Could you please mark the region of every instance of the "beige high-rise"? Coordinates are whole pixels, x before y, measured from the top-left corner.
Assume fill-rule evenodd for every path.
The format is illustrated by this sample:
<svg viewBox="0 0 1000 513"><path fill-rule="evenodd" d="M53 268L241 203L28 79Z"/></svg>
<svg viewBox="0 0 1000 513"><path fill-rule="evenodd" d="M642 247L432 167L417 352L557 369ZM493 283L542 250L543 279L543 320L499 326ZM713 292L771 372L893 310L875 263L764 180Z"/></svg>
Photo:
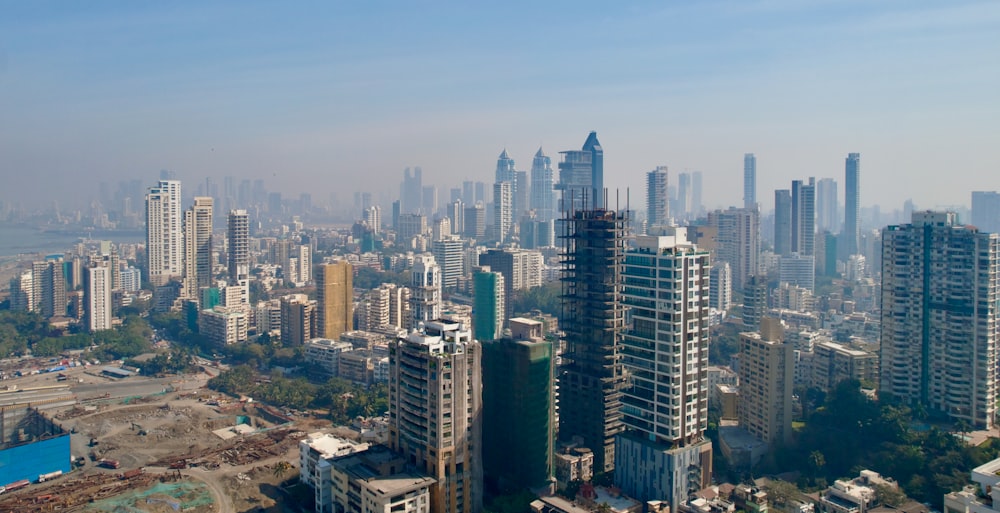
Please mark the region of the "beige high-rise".
<svg viewBox="0 0 1000 513"><path fill-rule="evenodd" d="M343 333L353 329L353 268L351 264L345 260L335 262L319 264L315 267L315 279L319 306L317 314L317 325L320 337L332 339L336 339Z"/></svg>

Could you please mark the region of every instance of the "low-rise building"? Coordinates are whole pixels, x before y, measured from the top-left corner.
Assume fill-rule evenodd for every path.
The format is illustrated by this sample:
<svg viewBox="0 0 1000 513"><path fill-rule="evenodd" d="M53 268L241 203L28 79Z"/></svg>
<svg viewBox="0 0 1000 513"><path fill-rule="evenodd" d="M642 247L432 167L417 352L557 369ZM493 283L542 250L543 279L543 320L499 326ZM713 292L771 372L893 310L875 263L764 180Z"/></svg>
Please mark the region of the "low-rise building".
<svg viewBox="0 0 1000 513"><path fill-rule="evenodd" d="M1000 457L973 469L971 473L971 483L962 490L944 495L944 513L995 513L1000 510Z"/></svg>
<svg viewBox="0 0 1000 513"><path fill-rule="evenodd" d="M590 449L582 447L563 447L554 456L555 474L559 489L564 489L567 484L573 481L589 482L593 476L593 467L594 457L593 453Z"/></svg>
<svg viewBox="0 0 1000 513"><path fill-rule="evenodd" d="M331 490L334 507L334 511L348 513L430 513L430 488L437 481L425 474L408 469L403 458L392 452L386 446L373 446L365 451L331 461Z"/></svg>
<svg viewBox="0 0 1000 513"><path fill-rule="evenodd" d="M305 357L308 362L318 365L325 373L331 376L338 376L340 354L352 351L354 348L350 342L338 341L322 338L314 338L305 342Z"/></svg>
<svg viewBox="0 0 1000 513"><path fill-rule="evenodd" d="M340 378L364 385L368 385L373 382L374 370L374 362L369 350L354 350L340 353L338 357L338 369L337 374Z"/></svg>
<svg viewBox="0 0 1000 513"><path fill-rule="evenodd" d="M821 493L818 505L819 513L865 513L876 505L876 487L881 486L899 487L893 480L886 478L871 470L861 470L859 477L849 480L836 480L833 485L829 487Z"/></svg>
<svg viewBox="0 0 1000 513"><path fill-rule="evenodd" d="M331 460L369 449L369 444L355 442L329 434L321 433L312 433L299 442L300 458L300 482L307 484L315 490L316 513L333 513L331 485L332 480L331 469Z"/></svg>
<svg viewBox="0 0 1000 513"><path fill-rule="evenodd" d="M212 344L219 347L246 342L248 333L248 315L244 309L234 307L216 306L210 310L202 310L198 316L198 324L200 333Z"/></svg>

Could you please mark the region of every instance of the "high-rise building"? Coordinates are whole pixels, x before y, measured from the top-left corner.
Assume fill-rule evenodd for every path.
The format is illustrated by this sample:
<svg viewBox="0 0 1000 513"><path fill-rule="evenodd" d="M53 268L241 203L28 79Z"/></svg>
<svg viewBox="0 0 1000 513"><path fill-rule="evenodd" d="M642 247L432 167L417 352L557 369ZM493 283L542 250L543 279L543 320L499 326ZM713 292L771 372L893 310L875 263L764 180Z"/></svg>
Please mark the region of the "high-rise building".
<svg viewBox="0 0 1000 513"><path fill-rule="evenodd" d="M744 156L744 172L743 183L744 191L743 196L744 204L744 208L751 209L757 208L756 189L756 156L752 153L746 153Z"/></svg>
<svg viewBox="0 0 1000 513"><path fill-rule="evenodd" d="M40 312L43 317L48 318L67 315L67 294L65 276L63 272L63 263L61 259L53 260L37 261L32 264L32 297L37 307L36 311Z"/></svg>
<svg viewBox="0 0 1000 513"><path fill-rule="evenodd" d="M441 318L442 295L442 280L441 269L432 254L420 254L415 257L413 266L411 270L411 311L413 318L413 326L419 325L419 323L437 320Z"/></svg>
<svg viewBox="0 0 1000 513"><path fill-rule="evenodd" d="M815 178L810 178L807 183L797 179L792 182L791 197L791 252L804 256L811 256L815 254Z"/></svg>
<svg viewBox="0 0 1000 513"><path fill-rule="evenodd" d="M784 189L780 190L775 190L774 209L774 233L773 237L774 249L775 254L780 255L788 255L792 252L791 245L791 235L792 225L791 220L792 210L791 205L792 203L790 190Z"/></svg>
<svg viewBox="0 0 1000 513"><path fill-rule="evenodd" d="M494 184L494 209L493 216L494 240L501 245L510 240L514 224L513 205L513 187L511 182L498 182Z"/></svg>
<svg viewBox="0 0 1000 513"><path fill-rule="evenodd" d="M730 264L726 262L715 262L711 268L710 279L710 307L722 311L728 311L732 305L732 273Z"/></svg>
<svg viewBox="0 0 1000 513"><path fill-rule="evenodd" d="M838 231L840 223L838 212L839 208L837 188L837 182L831 178L824 178L816 181L816 225L819 232L827 231L834 233Z"/></svg>
<svg viewBox="0 0 1000 513"><path fill-rule="evenodd" d="M553 376L555 356L551 342L544 340L540 321L516 318L511 320L511 337L491 342L483 342L483 463L485 478L500 490L536 489L547 485L553 473L554 419L554 397Z"/></svg>
<svg viewBox="0 0 1000 513"><path fill-rule="evenodd" d="M319 336L317 325L317 301L311 300L304 294L292 294L280 297L280 330L282 344L286 346L302 346L306 341Z"/></svg>
<svg viewBox="0 0 1000 513"><path fill-rule="evenodd" d="M506 149L503 149L502 153L499 155L495 175L494 183L507 182L515 183L516 179L515 161L509 155Z"/></svg>
<svg viewBox="0 0 1000 513"><path fill-rule="evenodd" d="M744 289L744 301L742 311L742 320L744 325L752 329L759 326L768 309L768 285L766 276L755 275L750 277Z"/></svg>
<svg viewBox="0 0 1000 513"><path fill-rule="evenodd" d="M844 237L843 250L845 255L859 254L860 234L860 153L849 153L845 161L845 217L843 233Z"/></svg>
<svg viewBox="0 0 1000 513"><path fill-rule="evenodd" d="M540 221L553 221L556 217L555 186L553 170L551 164L551 158L545 155L541 146L534 156L531 169L530 206Z"/></svg>
<svg viewBox="0 0 1000 513"><path fill-rule="evenodd" d="M982 231L992 233L1000 233L1000 193L993 191L973 191L971 194L971 223Z"/></svg>
<svg viewBox="0 0 1000 513"><path fill-rule="evenodd" d="M26 271L17 275L10 280L10 309L13 311L38 311L38 305L35 300L33 282L33 275L31 271Z"/></svg>
<svg viewBox="0 0 1000 513"><path fill-rule="evenodd" d="M482 203L475 203L477 204L465 206L465 224L463 233L465 237L480 240L484 239L486 232L486 217L485 208Z"/></svg>
<svg viewBox="0 0 1000 513"><path fill-rule="evenodd" d="M815 291L815 257L811 255L806 256L796 253L790 255L779 257L779 284L786 284L799 286L807 289L810 291Z"/></svg>
<svg viewBox="0 0 1000 513"><path fill-rule="evenodd" d="M689 208L691 216L691 219L697 219L702 213L703 208L702 203L702 173L699 171L695 171L691 173L691 202Z"/></svg>
<svg viewBox="0 0 1000 513"><path fill-rule="evenodd" d="M760 231L759 222L759 213L757 209L737 208L731 208L727 210L709 213L708 220L708 225L716 228L716 243L715 254L718 261L726 262L731 266L733 289L742 291L748 279L758 272L760 248L759 235Z"/></svg>
<svg viewBox="0 0 1000 513"><path fill-rule="evenodd" d="M337 339L342 333L353 330L353 266L346 259L329 263L316 264L314 274L316 285L318 306L317 311L317 322L318 336L323 338Z"/></svg>
<svg viewBox="0 0 1000 513"><path fill-rule="evenodd" d="M500 250L492 249L479 255L479 265L489 266L492 271L501 273L504 278L504 297L503 324L506 325L508 319L513 315L512 302L512 290L525 290L541 285L541 275L542 257L541 252L515 249L506 249Z"/></svg>
<svg viewBox="0 0 1000 513"><path fill-rule="evenodd" d="M954 212L914 212L911 225L888 226L883 233L882 266L880 372L880 396L921 405L929 412L947 417L954 421L965 421L977 429L993 429L997 410L997 311L1000 246L998 235L982 232L972 227L960 225Z"/></svg>
<svg viewBox="0 0 1000 513"><path fill-rule="evenodd" d="M94 265L86 268L84 275L84 288L85 316L87 329L92 332L112 329L112 314L111 271L110 267Z"/></svg>
<svg viewBox="0 0 1000 513"><path fill-rule="evenodd" d="M148 265L148 277L153 287L164 285L172 278L180 278L183 272L184 246L181 204L181 182L176 180L161 180L158 184L148 189L146 196L146 227L147 233L146 246Z"/></svg>
<svg viewBox="0 0 1000 513"><path fill-rule="evenodd" d="M446 214L450 221L451 225L452 233L461 235L465 233L465 203L460 199L452 202L447 205L447 210Z"/></svg>
<svg viewBox="0 0 1000 513"><path fill-rule="evenodd" d="M459 237L448 237L440 240L436 240L432 242L432 253L441 270L442 287L445 289L454 289L457 285L459 280L464 274L464 243Z"/></svg>
<svg viewBox="0 0 1000 513"><path fill-rule="evenodd" d="M667 166L658 166L656 169L647 173L647 200L646 204L647 210L647 221L650 228L668 225L670 220L669 202L668 193L668 170Z"/></svg>
<svg viewBox="0 0 1000 513"><path fill-rule="evenodd" d="M665 500L673 510L691 494L711 483L711 441L705 437L708 419L708 361L710 265L709 253L689 243L684 228L675 228L666 236L638 236L635 247L625 253L624 280L624 300L630 311L622 346L622 363L629 380L622 393L622 421L626 429L617 439L614 455L615 482L625 494L642 501Z"/></svg>
<svg viewBox="0 0 1000 513"><path fill-rule="evenodd" d="M615 455L615 438L624 428L621 419L621 391L627 379L621 364L621 340L625 325L625 306L622 300L622 274L625 258L625 245L628 219L625 213L606 210L578 210L567 219L562 260L563 309L566 314L560 324L566 335L566 348L559 373L559 438L568 442L578 435L594 454L594 472L607 472L614 469Z"/></svg>
<svg viewBox="0 0 1000 513"><path fill-rule="evenodd" d="M502 335L502 331L505 318L505 282L503 274L491 270L490 266L481 266L478 271L473 274L474 302L473 309L473 334L476 339L483 342L499 339Z"/></svg>
<svg viewBox="0 0 1000 513"><path fill-rule="evenodd" d="M525 171L515 171L515 181L513 189L513 218L515 222L527 214L529 210L529 202L530 192L528 178L528 173Z"/></svg>
<svg viewBox="0 0 1000 513"><path fill-rule="evenodd" d="M478 513L482 507L482 347L461 324L427 320L421 329L393 342L390 347L389 410L389 445L409 462L437 480L431 487L430 512Z"/></svg>
<svg viewBox="0 0 1000 513"><path fill-rule="evenodd" d="M686 221L691 219L690 215L692 200L692 185L691 174L686 172L678 174L678 180L676 201L672 201L671 205L674 205L674 217Z"/></svg>
<svg viewBox="0 0 1000 513"><path fill-rule="evenodd" d="M213 197L195 197L193 206L184 213L184 237L185 247L184 270L184 293L186 297L197 300L200 296L199 289L213 285L212 269L213 265L212 238L213 210Z"/></svg>
<svg viewBox="0 0 1000 513"><path fill-rule="evenodd" d="M745 332L740 334L740 356L738 371L740 387L738 413L739 425L760 440L772 445L790 443L792 434L792 397L795 370L794 345L784 341L783 327L777 318L764 317L758 332Z"/></svg>
<svg viewBox="0 0 1000 513"><path fill-rule="evenodd" d="M559 182L556 187L562 192L559 212L572 212L586 208L603 208L604 183L603 178L603 150L597 138L596 132L591 132L580 151L572 150L560 152L564 159L559 164Z"/></svg>
<svg viewBox="0 0 1000 513"><path fill-rule="evenodd" d="M367 226L371 229L373 234L378 234L381 230L381 211L378 205L368 206L364 211L364 219Z"/></svg>

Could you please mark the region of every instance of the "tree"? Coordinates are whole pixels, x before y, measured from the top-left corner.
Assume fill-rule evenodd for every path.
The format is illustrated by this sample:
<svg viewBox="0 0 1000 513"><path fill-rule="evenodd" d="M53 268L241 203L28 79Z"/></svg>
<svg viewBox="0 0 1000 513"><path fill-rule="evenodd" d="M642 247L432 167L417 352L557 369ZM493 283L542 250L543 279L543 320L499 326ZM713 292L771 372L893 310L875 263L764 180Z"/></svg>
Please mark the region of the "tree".
<svg viewBox="0 0 1000 513"><path fill-rule="evenodd" d="M877 484L875 490L875 499L877 503L885 506L896 507L904 503L907 497L898 487L884 484Z"/></svg>
<svg viewBox="0 0 1000 513"><path fill-rule="evenodd" d="M280 478L286 474L292 468L289 462L283 460L276 463L274 467L273 472L274 476Z"/></svg>
<svg viewBox="0 0 1000 513"><path fill-rule="evenodd" d="M781 505L786 504L800 493L795 484L782 480L776 479L771 481L766 487L768 497L773 504Z"/></svg>

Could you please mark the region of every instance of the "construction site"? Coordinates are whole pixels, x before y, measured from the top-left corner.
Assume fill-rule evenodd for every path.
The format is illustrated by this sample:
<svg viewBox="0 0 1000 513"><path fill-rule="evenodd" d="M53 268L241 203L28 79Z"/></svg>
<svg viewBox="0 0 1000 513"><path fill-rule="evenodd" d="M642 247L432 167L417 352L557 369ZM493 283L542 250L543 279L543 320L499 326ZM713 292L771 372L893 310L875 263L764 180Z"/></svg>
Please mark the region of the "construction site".
<svg viewBox="0 0 1000 513"><path fill-rule="evenodd" d="M247 400L235 400L204 388L208 375L184 376L148 395L129 395L102 393L102 377L88 375L61 389L58 402L51 398L55 388L28 381L18 385L19 394L6 394L0 406L9 411L29 411L8 417L21 427L30 421L48 430L34 442L53 445L45 458L63 464L56 470L32 466L28 476L0 486L0 511L18 513L53 511L98 511L228 513L255 511L276 513L301 511L299 495L312 496L297 485L298 443L307 433L329 426L329 421L292 417L276 409ZM47 403L31 404L38 390L44 390ZM12 427L5 438L31 437ZM139 386L147 378L130 377ZM13 449L28 447L23 444L14 443Z"/></svg>

